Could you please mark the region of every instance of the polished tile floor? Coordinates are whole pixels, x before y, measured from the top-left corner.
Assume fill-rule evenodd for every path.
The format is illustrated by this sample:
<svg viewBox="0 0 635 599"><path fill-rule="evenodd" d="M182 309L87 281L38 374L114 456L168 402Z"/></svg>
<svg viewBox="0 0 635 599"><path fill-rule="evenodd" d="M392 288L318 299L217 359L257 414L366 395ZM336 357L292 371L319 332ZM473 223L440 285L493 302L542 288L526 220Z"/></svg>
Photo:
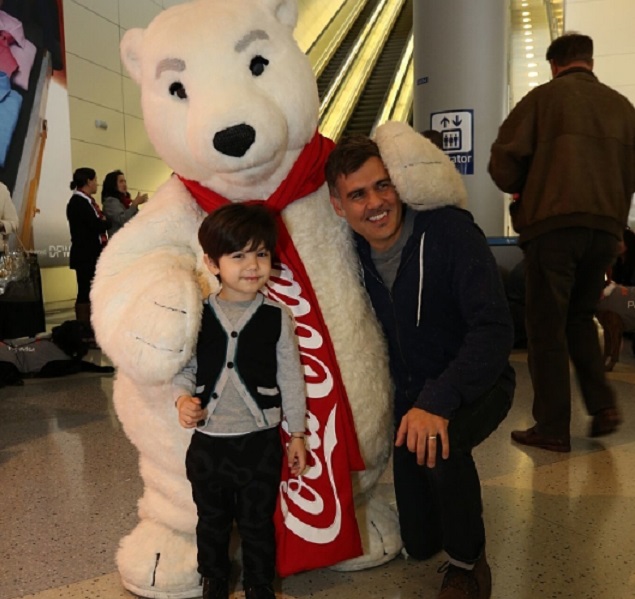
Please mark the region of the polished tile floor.
<svg viewBox="0 0 635 599"><path fill-rule="evenodd" d="M136 502L141 492L135 451L124 436L111 404L112 376L83 374L59 379L31 379L22 387L0 388L0 598L63 599L116 599L133 597L121 588L113 560L118 540L136 524ZM573 400L572 453L558 454L511 445L509 431L530 424L531 389L524 352L512 355L519 382L515 404L505 423L475 453L482 477L489 559L493 569L494 599L633 599L635 593L635 361L628 341L611 378L625 416L625 424L617 434L599 441L586 438L588 423L577 394ZM398 558L381 567L356 573L340 573L327 570L305 573L283 580L278 590L279 597L304 598L435 599L442 575L436 572L444 560L440 556L424 563ZM101 361L100 352L92 352L91 359ZM52 316L62 321L67 315L58 312ZM386 475L384 491L391 489Z"/></svg>

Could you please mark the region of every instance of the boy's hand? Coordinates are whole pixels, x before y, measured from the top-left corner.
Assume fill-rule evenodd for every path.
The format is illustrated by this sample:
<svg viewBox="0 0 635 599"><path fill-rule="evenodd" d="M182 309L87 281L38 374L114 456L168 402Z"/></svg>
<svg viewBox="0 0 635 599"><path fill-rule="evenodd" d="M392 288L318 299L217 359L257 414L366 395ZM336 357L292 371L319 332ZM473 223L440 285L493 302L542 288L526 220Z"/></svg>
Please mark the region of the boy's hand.
<svg viewBox="0 0 635 599"><path fill-rule="evenodd" d="M207 409L202 409L200 399L182 394L177 400L176 404L179 415L179 423L185 428L193 428L197 426L200 421L204 421L207 416Z"/></svg>
<svg viewBox="0 0 635 599"><path fill-rule="evenodd" d="M298 476L302 474L306 467L306 447L304 438L296 437L292 437L289 442L287 452L288 463L292 476Z"/></svg>

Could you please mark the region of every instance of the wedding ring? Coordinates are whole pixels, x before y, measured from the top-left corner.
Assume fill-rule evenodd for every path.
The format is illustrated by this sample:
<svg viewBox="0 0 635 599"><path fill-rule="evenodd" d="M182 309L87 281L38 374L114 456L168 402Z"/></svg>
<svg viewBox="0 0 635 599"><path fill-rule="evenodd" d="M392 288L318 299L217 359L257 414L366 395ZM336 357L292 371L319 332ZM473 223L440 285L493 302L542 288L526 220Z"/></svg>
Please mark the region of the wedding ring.
<svg viewBox="0 0 635 599"><path fill-rule="evenodd" d="M429 436L428 439L431 440L436 440L437 436L435 435L433 436Z"/></svg>

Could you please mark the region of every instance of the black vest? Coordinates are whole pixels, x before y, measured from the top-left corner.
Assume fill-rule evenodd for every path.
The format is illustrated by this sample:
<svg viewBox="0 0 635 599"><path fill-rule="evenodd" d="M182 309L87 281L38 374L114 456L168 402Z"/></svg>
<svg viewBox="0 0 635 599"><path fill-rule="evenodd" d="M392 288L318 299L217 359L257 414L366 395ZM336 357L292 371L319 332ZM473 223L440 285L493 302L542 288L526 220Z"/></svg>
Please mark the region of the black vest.
<svg viewBox="0 0 635 599"><path fill-rule="evenodd" d="M264 410L281 406L281 395L277 385L277 343L280 337L282 312L280 308L262 303L240 332L230 331L230 336L238 338L235 356L227 356L228 337L213 309L205 302L203 313L202 324L197 343L197 363L196 386L204 390L196 395L205 407L211 398L218 398L215 387L224 368L234 369L252 397L260 408Z"/></svg>

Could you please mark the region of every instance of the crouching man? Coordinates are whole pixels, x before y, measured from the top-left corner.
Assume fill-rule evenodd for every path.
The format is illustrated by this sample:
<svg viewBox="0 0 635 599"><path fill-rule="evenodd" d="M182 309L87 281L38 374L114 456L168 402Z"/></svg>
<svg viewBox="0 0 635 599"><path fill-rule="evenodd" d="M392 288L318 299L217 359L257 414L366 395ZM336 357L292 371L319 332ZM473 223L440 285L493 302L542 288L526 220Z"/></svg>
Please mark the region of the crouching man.
<svg viewBox="0 0 635 599"><path fill-rule="evenodd" d="M384 147L361 135L344 138L331 154L325 169L333 208L350 226L363 271L364 283L388 341L391 373L395 384L395 422L394 481L402 537L407 554L416 559L428 559L443 549L450 557L438 599L488 599L491 595L491 573L486 558L480 481L471 450L494 431L509 411L515 386L515 375L507 360L513 344L513 326L498 270L485 238L469 212L453 205L425 206L426 198L418 197L419 210L414 210L402 201L393 181L404 173L392 173L390 161L383 160ZM439 176L434 164L448 159L443 152L413 132L427 157L422 157L421 164L430 162L429 177Z"/></svg>

